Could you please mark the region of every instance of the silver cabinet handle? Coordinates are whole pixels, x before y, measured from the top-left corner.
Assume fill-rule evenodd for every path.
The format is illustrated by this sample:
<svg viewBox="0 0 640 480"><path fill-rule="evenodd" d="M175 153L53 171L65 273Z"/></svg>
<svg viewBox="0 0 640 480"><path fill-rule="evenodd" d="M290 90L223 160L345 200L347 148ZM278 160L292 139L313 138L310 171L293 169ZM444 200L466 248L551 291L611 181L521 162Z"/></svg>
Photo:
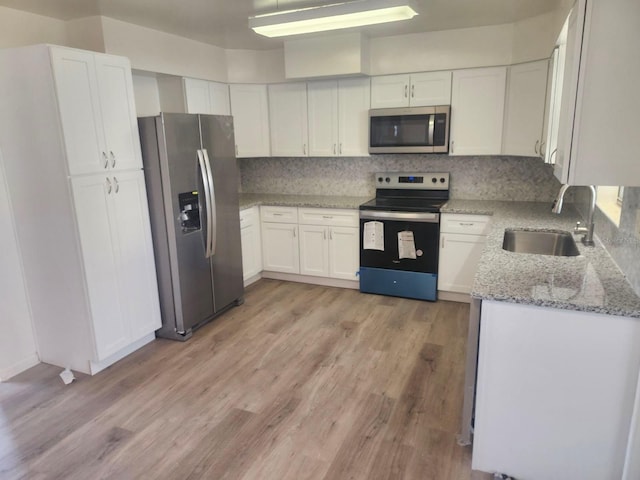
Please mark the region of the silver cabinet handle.
<svg viewBox="0 0 640 480"><path fill-rule="evenodd" d="M307 153L306 144L303 144L303 154L306 155L307 155Z"/></svg>
<svg viewBox="0 0 640 480"><path fill-rule="evenodd" d="M236 143L235 148L236 157L238 156L239 148L238 150L238 146Z"/></svg>
<svg viewBox="0 0 640 480"><path fill-rule="evenodd" d="M557 153L557 149L558 148L554 149L550 155L549 160L549 164L553 163L553 156Z"/></svg>
<svg viewBox="0 0 640 480"><path fill-rule="evenodd" d="M471 222L467 223L463 222L459 222L459 225L462 226L474 226L474 223Z"/></svg>
<svg viewBox="0 0 640 480"><path fill-rule="evenodd" d="M340 143L339 146L339 153L341 156L343 151L342 144L342 143Z"/></svg>
<svg viewBox="0 0 640 480"><path fill-rule="evenodd" d="M106 177L107 189L107 194L111 194L112 190L112 184L108 177L107 179Z"/></svg>
<svg viewBox="0 0 640 480"><path fill-rule="evenodd" d="M293 230L293 236L295 239L297 235L296 232L296 227L294 227Z"/></svg>
<svg viewBox="0 0 640 480"><path fill-rule="evenodd" d="M538 140L537 140L534 147L534 150L536 154L539 154L538 146L540 141Z"/></svg>
<svg viewBox="0 0 640 480"><path fill-rule="evenodd" d="M329 239L331 240L333 239L332 234L332 229L329 229Z"/></svg>
<svg viewBox="0 0 640 480"><path fill-rule="evenodd" d="M326 230L323 230L323 239L325 240L327 239Z"/></svg>
<svg viewBox="0 0 640 480"><path fill-rule="evenodd" d="M452 139L451 144L451 153L454 153L454 147L455 143Z"/></svg>
<svg viewBox="0 0 640 480"><path fill-rule="evenodd" d="M415 98L415 85L412 85L411 88L411 97L414 98Z"/></svg>
<svg viewBox="0 0 640 480"><path fill-rule="evenodd" d="M114 177L115 191L116 195L119 191L119 184L116 177Z"/></svg>
<svg viewBox="0 0 640 480"><path fill-rule="evenodd" d="M110 150L110 155L112 162L112 168L115 168L116 164L116 158L113 152L111 151Z"/></svg>
<svg viewBox="0 0 640 480"><path fill-rule="evenodd" d="M335 155L337 152L337 146L334 142L333 147L333 154Z"/></svg>
<svg viewBox="0 0 640 480"><path fill-rule="evenodd" d="M441 237L441 248L443 249L445 246L445 238L443 234Z"/></svg>
<svg viewBox="0 0 640 480"><path fill-rule="evenodd" d="M323 215L323 218L326 219L333 219L333 216Z"/></svg>
<svg viewBox="0 0 640 480"><path fill-rule="evenodd" d="M544 158L544 148L546 144L546 142L542 142L540 145L539 153L541 158Z"/></svg>
<svg viewBox="0 0 640 480"><path fill-rule="evenodd" d="M108 167L108 159L107 155L103 150L102 154L104 161L104 169L107 169Z"/></svg>
<svg viewBox="0 0 640 480"><path fill-rule="evenodd" d="M405 84L404 89L404 97L407 98L408 96L408 86L409 85Z"/></svg>

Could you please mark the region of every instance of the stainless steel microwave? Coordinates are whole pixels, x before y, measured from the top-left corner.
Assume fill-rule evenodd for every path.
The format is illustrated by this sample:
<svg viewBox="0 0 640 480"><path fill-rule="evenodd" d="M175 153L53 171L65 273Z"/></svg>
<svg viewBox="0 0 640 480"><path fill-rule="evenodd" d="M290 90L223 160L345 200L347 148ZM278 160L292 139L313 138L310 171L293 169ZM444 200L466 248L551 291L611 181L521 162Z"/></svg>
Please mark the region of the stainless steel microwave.
<svg viewBox="0 0 640 480"><path fill-rule="evenodd" d="M449 141L450 106L444 106L375 109L369 110L369 153L448 153Z"/></svg>

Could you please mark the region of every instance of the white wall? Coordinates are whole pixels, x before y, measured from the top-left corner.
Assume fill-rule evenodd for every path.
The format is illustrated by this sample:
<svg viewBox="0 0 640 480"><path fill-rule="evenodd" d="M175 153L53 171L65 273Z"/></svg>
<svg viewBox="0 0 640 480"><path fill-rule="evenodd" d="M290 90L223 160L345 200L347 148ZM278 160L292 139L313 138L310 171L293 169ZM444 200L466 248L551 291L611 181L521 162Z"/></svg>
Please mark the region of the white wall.
<svg viewBox="0 0 640 480"><path fill-rule="evenodd" d="M66 24L62 21L47 17L33 14L0 6L0 48L22 46L40 43L48 43L65 45L67 41Z"/></svg>
<svg viewBox="0 0 640 480"><path fill-rule="evenodd" d="M140 70L228 82L225 49L170 34L105 17L102 17L102 26L104 33L105 52L112 54L125 56L130 59L133 68Z"/></svg>
<svg viewBox="0 0 640 480"><path fill-rule="evenodd" d="M99 52L105 52L104 33L102 23L102 17L98 16L94 16L73 20L66 22L67 30L67 45L71 47Z"/></svg>
<svg viewBox="0 0 640 480"><path fill-rule="evenodd" d="M19 248L16 238L14 220L11 209L1 152L0 154L0 306L0 381L4 381L39 362L31 322L31 314L26 291Z"/></svg>
<svg viewBox="0 0 640 480"><path fill-rule="evenodd" d="M154 116L159 114L161 110L157 77L152 73L134 71L132 76L137 116Z"/></svg>
<svg viewBox="0 0 640 480"><path fill-rule="evenodd" d="M371 74L375 75L479 67L511 64L512 53L512 36L513 28L511 24L503 25L432 32L371 39Z"/></svg>
<svg viewBox="0 0 640 480"><path fill-rule="evenodd" d="M226 61L229 83L276 83L285 81L285 72L284 49L278 49L274 50L259 51L247 50L226 50Z"/></svg>

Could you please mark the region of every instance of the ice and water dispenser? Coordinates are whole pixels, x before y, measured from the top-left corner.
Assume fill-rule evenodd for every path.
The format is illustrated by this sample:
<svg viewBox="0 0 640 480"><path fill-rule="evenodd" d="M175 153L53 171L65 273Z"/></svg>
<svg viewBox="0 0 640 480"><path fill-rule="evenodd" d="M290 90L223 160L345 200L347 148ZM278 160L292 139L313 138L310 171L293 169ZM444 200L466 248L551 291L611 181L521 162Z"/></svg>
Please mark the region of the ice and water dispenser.
<svg viewBox="0 0 640 480"><path fill-rule="evenodd" d="M195 191L178 194L180 212L179 219L183 233L188 233L200 230L201 227L200 214L198 192Z"/></svg>

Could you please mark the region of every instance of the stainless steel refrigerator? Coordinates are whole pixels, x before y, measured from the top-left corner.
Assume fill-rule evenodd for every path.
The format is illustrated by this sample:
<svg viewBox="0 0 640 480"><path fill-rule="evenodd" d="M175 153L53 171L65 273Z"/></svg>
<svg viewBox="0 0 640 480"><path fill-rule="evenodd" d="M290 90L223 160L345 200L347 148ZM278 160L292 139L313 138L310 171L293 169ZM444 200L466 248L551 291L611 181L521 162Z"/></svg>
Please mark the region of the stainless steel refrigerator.
<svg viewBox="0 0 640 480"><path fill-rule="evenodd" d="M162 328L156 332L157 336L184 341L191 336L193 329L207 322L231 306L243 303L243 287L238 195L238 178L232 117L207 115L162 113L158 116L138 118L158 278L162 319Z"/></svg>

